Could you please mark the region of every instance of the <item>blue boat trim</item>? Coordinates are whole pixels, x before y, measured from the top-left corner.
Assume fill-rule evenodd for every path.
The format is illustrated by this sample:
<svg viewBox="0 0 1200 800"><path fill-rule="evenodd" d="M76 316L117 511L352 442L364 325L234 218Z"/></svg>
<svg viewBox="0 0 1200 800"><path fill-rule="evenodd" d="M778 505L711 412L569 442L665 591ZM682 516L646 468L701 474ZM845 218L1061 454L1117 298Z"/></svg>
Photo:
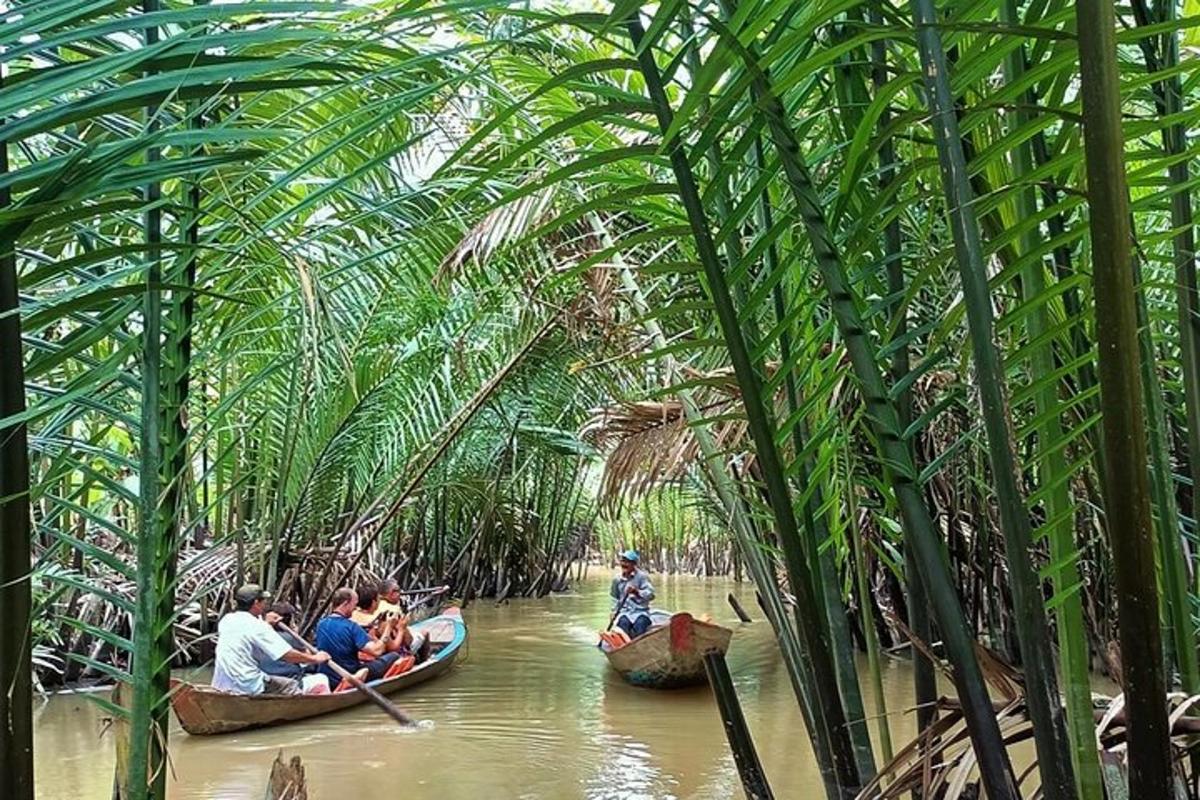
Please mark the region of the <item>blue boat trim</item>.
<svg viewBox="0 0 1200 800"><path fill-rule="evenodd" d="M431 656L430 660L442 660L449 655L458 649L466 639L466 628L465 624L460 616L447 616L443 617L434 617L426 622L431 623L440 619L449 619L454 625L454 636L450 642L437 653Z"/></svg>

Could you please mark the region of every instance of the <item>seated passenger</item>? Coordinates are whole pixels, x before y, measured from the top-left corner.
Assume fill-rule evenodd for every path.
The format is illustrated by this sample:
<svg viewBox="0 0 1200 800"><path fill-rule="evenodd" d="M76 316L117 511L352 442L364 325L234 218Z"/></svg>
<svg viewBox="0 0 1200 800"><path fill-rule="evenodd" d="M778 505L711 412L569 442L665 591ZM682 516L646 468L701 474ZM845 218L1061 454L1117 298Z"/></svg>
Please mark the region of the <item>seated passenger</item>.
<svg viewBox="0 0 1200 800"><path fill-rule="evenodd" d="M378 638L372 638L365 628L354 622L352 618L358 602L358 594L350 587L341 587L333 593L331 613L319 622L316 629L316 642L319 649L328 652L330 659L347 671L353 673L363 670L366 680L376 680L382 677L393 663L400 657L400 653L388 649L392 644L390 625L381 630ZM341 678L327 666L323 666L322 670L335 686Z"/></svg>
<svg viewBox="0 0 1200 800"><path fill-rule="evenodd" d="M279 628L279 623L291 629L297 609L288 602L276 602L270 607L269 614L274 615L278 619L272 626L278 635L294 649L301 651L306 650L305 644L301 641L289 630L285 631ZM270 675L296 679L302 679L304 675L316 673L317 669L315 665L292 663L282 659L277 659L261 663L262 670Z"/></svg>
<svg viewBox="0 0 1200 800"><path fill-rule="evenodd" d="M384 633L388 633L388 651L403 655L414 655L419 663L428 657L429 649L424 635L409 628L408 617L402 613L394 600L399 598L399 591L394 581L385 581L378 586L363 586L358 589L357 607L351 617L353 621L364 627L372 638L381 638ZM393 602L386 602L387 597L393 598Z"/></svg>
<svg viewBox="0 0 1200 800"><path fill-rule="evenodd" d="M322 665L331 658L328 653L321 652L311 655L303 649L295 648L281 637L272 627L279 617L270 611L262 620L266 601L271 597L257 585L249 584L241 587L235 592L236 611L223 617L219 623L214 672L212 686L217 690L246 695L269 694L298 694L301 690L300 681L294 678L264 673L263 665L273 661L281 661L291 664L307 664Z"/></svg>
<svg viewBox="0 0 1200 800"><path fill-rule="evenodd" d="M388 612L393 612L398 616L406 613L407 609L397 581L393 579L387 579L380 582L378 587L379 605L381 611Z"/></svg>
<svg viewBox="0 0 1200 800"><path fill-rule="evenodd" d="M357 596L356 606L351 615L351 620L370 632L377 626L381 615L380 602L375 587L369 585L359 586L356 592Z"/></svg>

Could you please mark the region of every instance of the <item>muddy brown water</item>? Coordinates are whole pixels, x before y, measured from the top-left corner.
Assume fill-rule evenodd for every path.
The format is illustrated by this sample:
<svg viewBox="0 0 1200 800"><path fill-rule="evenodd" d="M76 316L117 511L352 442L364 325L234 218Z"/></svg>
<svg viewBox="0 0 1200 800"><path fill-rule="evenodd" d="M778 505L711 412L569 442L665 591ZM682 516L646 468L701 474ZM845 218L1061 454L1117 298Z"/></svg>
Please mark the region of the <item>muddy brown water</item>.
<svg viewBox="0 0 1200 800"><path fill-rule="evenodd" d="M592 575L569 593L497 606L484 600L464 612L470 633L466 649L452 673L394 698L425 725L419 730L402 731L372 705L275 728L211 737L190 737L171 721L172 800L262 798L271 761L280 750L303 759L313 800L540 798L602 800L694 800L743 796L716 707L707 687L669 692L633 688L622 683L592 644L608 618L607 580ZM778 798L816 798L824 796L808 737L770 630L755 605L751 586L723 580L654 576L661 607L706 613L736 630L727 659L767 775ZM37 713L35 742L38 791L40 800L109 798L112 780L112 739L102 735L104 712L82 695L52 697ZM906 661L884 659L883 676L893 738L898 747L912 735L911 672ZM740 625L724 597L732 590L756 621ZM864 685L868 716L876 714Z"/></svg>

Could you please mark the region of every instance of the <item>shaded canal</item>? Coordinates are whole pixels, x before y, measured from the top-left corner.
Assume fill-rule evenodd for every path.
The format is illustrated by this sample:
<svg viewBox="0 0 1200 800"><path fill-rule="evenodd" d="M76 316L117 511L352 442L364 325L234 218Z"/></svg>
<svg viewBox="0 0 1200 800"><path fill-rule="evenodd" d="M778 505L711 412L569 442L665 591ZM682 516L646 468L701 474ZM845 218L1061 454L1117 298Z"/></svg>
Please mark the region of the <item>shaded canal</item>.
<svg viewBox="0 0 1200 800"><path fill-rule="evenodd" d="M312 797L322 800L370 800L374 798L555 798L683 800L742 796L733 763L709 689L659 692L625 686L609 669L594 645L597 630L608 621L607 581L590 577L568 594L496 606L485 599L464 612L470 632L466 651L451 674L394 697L410 714L432 723L418 731L402 731L371 705L277 728L211 737L191 737L172 724L172 799L262 798L271 761L280 749L303 758ZM724 581L655 577L660 606L706 613L735 630L728 661L766 771L778 798L821 797L822 790L806 732L768 626L755 606L751 586ZM112 777L111 737L101 735L104 713L83 696L57 696L39 710L36 730L38 797L47 800L110 797ZM913 734L913 715L902 712L911 699L911 674L906 662L884 659L885 690L891 701L893 739L902 744ZM757 621L741 626L724 599L733 590Z"/></svg>

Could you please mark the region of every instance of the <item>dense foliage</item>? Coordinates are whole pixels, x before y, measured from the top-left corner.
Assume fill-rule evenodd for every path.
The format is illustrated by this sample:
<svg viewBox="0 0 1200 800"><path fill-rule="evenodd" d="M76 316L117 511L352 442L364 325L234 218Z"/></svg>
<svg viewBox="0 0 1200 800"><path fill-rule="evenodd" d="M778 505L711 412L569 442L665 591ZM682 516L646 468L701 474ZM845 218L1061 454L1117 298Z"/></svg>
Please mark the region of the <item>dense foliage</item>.
<svg viewBox="0 0 1200 800"><path fill-rule="evenodd" d="M283 590L312 615L338 583L391 573L413 583L451 580L462 596L536 594L560 588L589 544L643 546L665 567L742 571L757 584L810 730L830 798L911 786L910 764L868 740L852 650L914 640L915 696L887 699L933 725L934 671L944 657L958 697L925 746L970 738L976 760L945 757L918 776L957 793L977 779L993 799L1029 794L1004 745L1032 736L1045 798L1113 796L1127 776L1135 796L1164 796L1189 767L1169 740L1166 690L1198 694L1195 486L1200 478L1200 348L1193 206L1199 6L1179 2L854 0L587 4L247 2L13 2L0 33L0 348L0 521L1 646L5 796L28 799L29 659L44 680L100 675L132 685L130 774L131 797L161 794L166 682L171 661L209 626L231 583L251 578ZM1088 680L1095 668L1126 681L1127 761L1111 752L1125 737L1107 734L1102 774ZM988 689L998 657L1023 669L1023 686L998 721Z"/></svg>

